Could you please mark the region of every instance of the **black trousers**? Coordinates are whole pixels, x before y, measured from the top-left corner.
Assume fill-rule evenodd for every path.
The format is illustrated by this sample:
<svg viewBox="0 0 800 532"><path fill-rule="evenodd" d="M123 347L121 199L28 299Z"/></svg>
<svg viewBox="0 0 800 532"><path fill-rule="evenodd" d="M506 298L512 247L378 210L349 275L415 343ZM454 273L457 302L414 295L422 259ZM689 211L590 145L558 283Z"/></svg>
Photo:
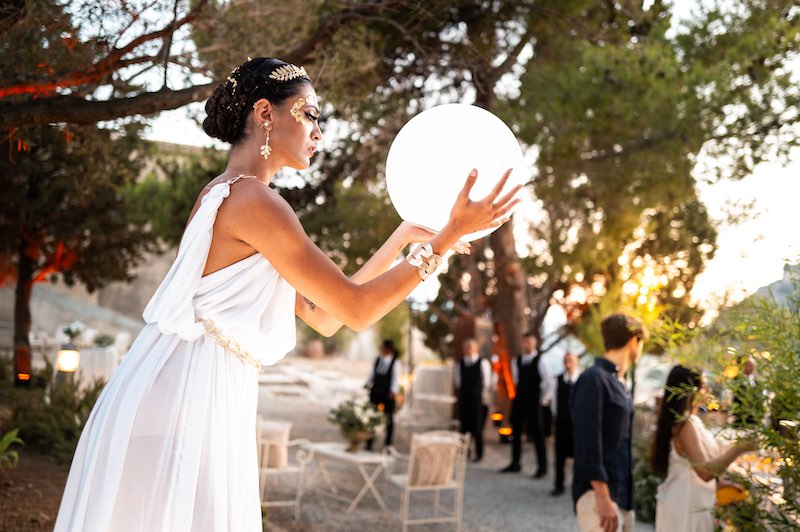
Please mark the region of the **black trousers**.
<svg viewBox="0 0 800 532"><path fill-rule="evenodd" d="M459 404L460 429L462 433L469 433L475 445L475 459L480 460L483 456L483 430L488 412L488 407L482 404L480 398L477 400L466 400L462 399Z"/></svg>
<svg viewBox="0 0 800 532"><path fill-rule="evenodd" d="M548 468L546 450L543 432L540 425L541 419L540 407L537 405L523 405L515 400L512 404L511 425L512 423L512 464L521 466L522 438L524 433L528 433L533 442L537 457L537 472L546 472Z"/></svg>
<svg viewBox="0 0 800 532"><path fill-rule="evenodd" d="M564 489L564 484L565 476L564 472L566 459L574 456L574 451L573 436L571 428L557 427L555 433L555 488Z"/></svg>
<svg viewBox="0 0 800 532"><path fill-rule="evenodd" d="M392 444L393 430L393 416L395 409L395 400L387 397L380 397L371 395L370 401L377 406L379 404L383 404L384 408L383 412L385 416L385 439L384 446L388 446ZM366 450L372 450L374 443L374 438L370 438L366 443Z"/></svg>

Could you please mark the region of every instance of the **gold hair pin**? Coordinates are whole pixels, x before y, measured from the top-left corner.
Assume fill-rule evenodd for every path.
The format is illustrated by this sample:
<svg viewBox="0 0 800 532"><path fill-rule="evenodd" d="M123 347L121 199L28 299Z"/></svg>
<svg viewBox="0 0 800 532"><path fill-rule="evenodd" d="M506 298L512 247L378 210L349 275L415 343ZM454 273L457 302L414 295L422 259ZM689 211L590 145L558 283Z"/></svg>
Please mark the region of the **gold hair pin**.
<svg viewBox="0 0 800 532"><path fill-rule="evenodd" d="M289 64L278 67L268 76L272 79L280 81L288 81L295 78L302 77L309 77L304 67L298 67L292 64Z"/></svg>

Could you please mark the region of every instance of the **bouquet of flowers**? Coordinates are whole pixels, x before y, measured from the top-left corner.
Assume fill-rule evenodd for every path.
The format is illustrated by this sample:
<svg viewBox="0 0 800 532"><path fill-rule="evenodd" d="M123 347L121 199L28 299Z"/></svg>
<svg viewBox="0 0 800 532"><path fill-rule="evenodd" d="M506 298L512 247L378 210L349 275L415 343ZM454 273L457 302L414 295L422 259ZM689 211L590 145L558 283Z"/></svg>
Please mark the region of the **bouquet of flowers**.
<svg viewBox="0 0 800 532"><path fill-rule="evenodd" d="M375 433L385 420L384 414L366 399L350 399L344 401L330 411L328 419L333 424L338 426L342 434L350 443L348 450L353 451L357 450L361 442L375 435Z"/></svg>
<svg viewBox="0 0 800 532"><path fill-rule="evenodd" d="M62 326L61 330L65 335L69 337L71 344L78 337L82 334L85 328L84 324L79 321L73 321Z"/></svg>

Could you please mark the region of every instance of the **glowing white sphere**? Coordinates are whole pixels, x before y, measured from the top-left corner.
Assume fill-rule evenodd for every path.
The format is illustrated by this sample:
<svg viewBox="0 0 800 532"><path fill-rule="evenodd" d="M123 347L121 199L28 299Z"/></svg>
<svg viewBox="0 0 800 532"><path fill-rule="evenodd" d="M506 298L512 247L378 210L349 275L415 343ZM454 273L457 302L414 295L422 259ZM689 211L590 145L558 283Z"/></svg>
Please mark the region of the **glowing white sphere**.
<svg viewBox="0 0 800 532"><path fill-rule="evenodd" d="M465 104L446 104L429 109L412 118L399 132L390 147L386 167L387 188L391 201L402 219L437 231L442 229L448 221L451 208L469 173L475 167L478 171L478 179L470 194L470 199L477 200L486 196L509 167L515 169L504 189L506 191L524 180L522 169L523 156L521 148L514 134L502 120L482 108ZM464 236L464 240L470 241L489 234L491 229Z"/></svg>

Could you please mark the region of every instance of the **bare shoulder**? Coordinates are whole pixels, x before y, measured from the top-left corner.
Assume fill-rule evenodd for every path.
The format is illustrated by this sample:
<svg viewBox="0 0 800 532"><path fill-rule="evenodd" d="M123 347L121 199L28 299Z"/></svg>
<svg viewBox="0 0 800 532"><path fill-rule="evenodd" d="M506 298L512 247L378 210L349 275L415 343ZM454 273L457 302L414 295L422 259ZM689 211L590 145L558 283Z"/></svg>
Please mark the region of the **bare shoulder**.
<svg viewBox="0 0 800 532"><path fill-rule="evenodd" d="M296 221L297 217L288 202L276 191L270 187L253 179L240 181L232 186L229 197L224 201L220 211L226 210L225 215L245 223L252 222L255 217L266 217L278 219L286 217Z"/></svg>
<svg viewBox="0 0 800 532"><path fill-rule="evenodd" d="M681 420L676 422L673 428L673 437L680 455L693 454L690 452L697 447L698 437L695 426L688 420Z"/></svg>
<svg viewBox="0 0 800 532"><path fill-rule="evenodd" d="M234 238L240 240L261 251L267 251L275 244L279 245L287 239L294 239L305 233L294 211L285 199L275 190L256 180L242 180L232 186L230 194L220 207L219 216L225 232Z"/></svg>

